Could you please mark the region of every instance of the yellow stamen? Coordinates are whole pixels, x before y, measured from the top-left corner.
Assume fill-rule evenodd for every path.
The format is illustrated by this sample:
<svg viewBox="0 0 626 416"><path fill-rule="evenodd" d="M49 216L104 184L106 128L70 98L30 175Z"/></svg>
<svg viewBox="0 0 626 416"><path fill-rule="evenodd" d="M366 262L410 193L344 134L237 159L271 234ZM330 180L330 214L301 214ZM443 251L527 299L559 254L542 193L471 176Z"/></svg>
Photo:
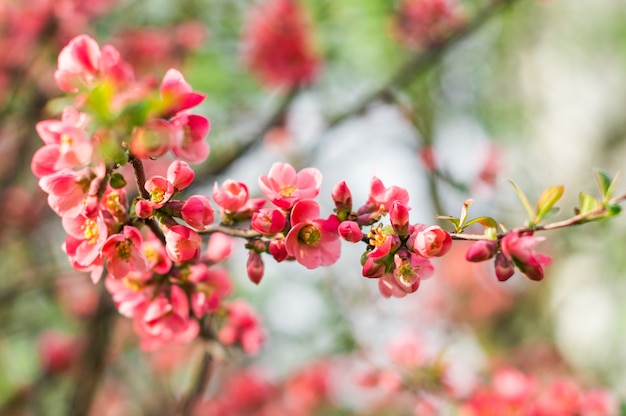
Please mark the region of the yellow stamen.
<svg viewBox="0 0 626 416"><path fill-rule="evenodd" d="M298 240L303 243L307 245L316 245L320 242L321 238L321 234L320 230L316 227L312 225L305 225L300 231L298 235Z"/></svg>
<svg viewBox="0 0 626 416"><path fill-rule="evenodd" d="M295 186L291 185L285 185L280 188L279 193L282 197L287 197L292 196L290 195L298 189Z"/></svg>
<svg viewBox="0 0 626 416"><path fill-rule="evenodd" d="M127 261L130 259L131 255L131 242L127 240L117 242L115 247L116 255L117 258Z"/></svg>
<svg viewBox="0 0 626 416"><path fill-rule="evenodd" d="M382 225L379 224L377 227L372 228L368 235L370 245L376 247L383 245L387 238L387 233L383 229Z"/></svg>
<svg viewBox="0 0 626 416"><path fill-rule="evenodd" d="M89 219L87 219L81 227L86 240L89 245L93 245L97 242L99 235L98 227L96 221Z"/></svg>

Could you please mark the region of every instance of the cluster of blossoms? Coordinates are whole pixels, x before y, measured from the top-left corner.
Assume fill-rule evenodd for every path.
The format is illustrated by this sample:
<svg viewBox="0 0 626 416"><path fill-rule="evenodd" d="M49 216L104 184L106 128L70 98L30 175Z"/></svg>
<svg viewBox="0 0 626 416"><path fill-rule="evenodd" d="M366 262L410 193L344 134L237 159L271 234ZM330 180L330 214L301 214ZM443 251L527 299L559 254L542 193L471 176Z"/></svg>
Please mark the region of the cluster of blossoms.
<svg viewBox="0 0 626 416"><path fill-rule="evenodd" d="M251 198L247 184L229 179L214 185L212 195L222 224L214 225L216 214L207 195L180 196L194 181L194 172L188 163L204 162L210 151L205 139L211 126L206 118L190 111L206 98L193 90L178 70L168 70L160 82L136 79L132 68L110 44L101 48L92 38L82 35L73 39L60 53L54 79L62 90L74 94L72 102L64 111L60 120L43 120L35 127L45 145L34 154L31 168L48 197L48 204L61 218L67 236L63 247L74 269L90 273L95 283L105 275L105 284L121 314L133 319L144 348L153 349L168 341L188 342L201 332L201 319L208 314L218 314L222 328L215 332L222 343L241 345L248 352L258 351L263 337L257 316L243 301L223 302L233 289L227 273L217 265L230 254L230 239L217 231L246 239L248 252L247 271L250 280L258 285L264 274L263 254L270 255L277 262L293 260L310 269L334 264L340 257L342 240L367 244L361 260L363 277L378 280L379 292L385 297L402 297L417 290L421 281L435 273L430 259L447 254L453 237L439 226L409 223L409 196L407 190L396 186L386 187L378 177L372 177L369 196L362 206L353 210L352 195L345 181L336 185L331 193L335 212L323 218L316 198L320 193L322 174L315 168L296 169L287 163L276 163L257 182L266 198ZM475 262L496 256L496 274L501 281L509 277L516 266L533 280L539 280L550 257L533 252L533 244L540 239L514 229L499 239L480 241L469 249L467 258ZM169 152L176 157L164 175L145 176L142 160L161 158ZM130 163L139 194L131 200L126 178L117 170ZM206 252L202 254L202 233L211 234ZM382 224L388 214L389 224Z"/></svg>
<svg viewBox="0 0 626 416"><path fill-rule="evenodd" d="M170 341L186 342L200 333L199 320L208 313L220 312L224 317L223 342L229 344L242 343L248 352L256 352L262 338L258 320L246 304L236 303L224 305L222 301L231 293L232 285L226 270L213 266L230 254L230 242L226 236L216 234L211 237L206 254L201 254L202 241L198 232L214 221L214 213L207 196L194 195L182 200L176 197L194 180L194 173L187 162L201 162L209 155L209 147L204 139L209 130L209 121L202 116L190 113L190 109L203 101L204 95L193 91L180 73L171 68L160 83L135 79L131 66L121 59L117 50L108 44L102 48L90 37L82 35L73 39L60 53L55 79L61 89L75 94L71 105L66 107L60 120L43 120L35 127L45 145L34 154L31 169L39 179L39 186L47 193L49 206L60 216L67 236L63 247L73 268L90 273L96 283L106 271L105 282L120 313L133 319L144 348L151 349ZM169 165L165 176L155 175L145 180L141 159L162 157L168 151L180 158ZM129 201L125 178L115 170L129 163L135 168L140 195Z"/></svg>
<svg viewBox="0 0 626 416"><path fill-rule="evenodd" d="M251 14L246 30L243 35L244 51L244 61L251 71L264 85L290 88L312 82L319 70L321 58L315 47L309 23L305 11L297 0L268 0L258 6Z"/></svg>

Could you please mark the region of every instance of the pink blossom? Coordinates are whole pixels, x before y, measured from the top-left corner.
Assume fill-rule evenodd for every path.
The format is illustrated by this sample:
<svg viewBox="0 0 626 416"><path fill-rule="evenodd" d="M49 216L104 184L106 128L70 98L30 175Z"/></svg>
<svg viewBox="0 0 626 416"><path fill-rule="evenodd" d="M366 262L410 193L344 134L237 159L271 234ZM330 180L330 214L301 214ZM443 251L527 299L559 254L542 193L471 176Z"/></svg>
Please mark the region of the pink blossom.
<svg viewBox="0 0 626 416"><path fill-rule="evenodd" d="M496 276L499 281L505 281L509 279L513 275L515 271L513 262L507 259L505 255L500 251L495 258L494 265Z"/></svg>
<svg viewBox="0 0 626 416"><path fill-rule="evenodd" d="M282 231L286 224L285 214L281 210L273 209L262 209L253 214L251 222L252 228L262 234L267 235L272 235Z"/></svg>
<svg viewBox="0 0 626 416"><path fill-rule="evenodd" d="M174 187L176 191L180 191L188 187L193 181L195 175L193 170L189 166L185 161L176 160L170 164L167 171L167 179Z"/></svg>
<svg viewBox="0 0 626 416"><path fill-rule="evenodd" d="M71 40L61 51L58 57L58 67L54 76L58 86L61 90L69 92L76 92L79 88L92 85L99 75L101 67L101 52L98 43L93 39L86 35L79 35Z"/></svg>
<svg viewBox="0 0 626 416"><path fill-rule="evenodd" d="M204 117L197 115L180 113L170 120L175 130L175 138L172 150L175 155L191 163L201 163L209 156L210 146L205 140L210 130L210 125L209 120Z"/></svg>
<svg viewBox="0 0 626 416"><path fill-rule="evenodd" d="M192 195L184 203L181 209L181 216L186 223L192 227L199 230L203 230L214 221L214 212L208 197L201 195Z"/></svg>
<svg viewBox="0 0 626 416"><path fill-rule="evenodd" d="M352 210L352 197L351 192L347 185L345 181L341 181L334 187L331 193L331 196L335 204L338 216L341 218L340 212L344 212L347 216Z"/></svg>
<svg viewBox="0 0 626 416"><path fill-rule="evenodd" d="M318 195L320 190L322 177L321 173L316 168L306 168L296 173L295 169L290 164L277 162L273 164L268 175L262 175L259 179L259 186L269 199L273 203L280 208L285 209L289 209L295 205L298 201L305 199L313 199Z"/></svg>
<svg viewBox="0 0 626 416"><path fill-rule="evenodd" d="M345 240L349 242L356 243L363 239L363 233L358 223L351 221L344 221L339 224L338 231L339 235Z"/></svg>
<svg viewBox="0 0 626 416"><path fill-rule="evenodd" d="M358 222L362 225L370 225L379 220L381 216L386 215L392 207L394 202L398 201L408 207L409 197L407 190L398 186L385 187L380 179L374 176L370 183L370 190L368 199L364 205L357 210Z"/></svg>
<svg viewBox="0 0 626 416"><path fill-rule="evenodd" d="M390 213L390 221L393 228L396 234L400 237L406 237L409 233L409 209L406 205L399 201L394 201L391 208Z"/></svg>
<svg viewBox="0 0 626 416"><path fill-rule="evenodd" d="M452 244L451 236L439 226L431 226L420 229L422 227L416 227L414 238L413 248L415 252L426 258L443 256L448 252Z"/></svg>
<svg viewBox="0 0 626 416"><path fill-rule="evenodd" d="M200 251L201 239L198 233L182 225L176 225L169 229L166 234L166 251L171 260L178 263L183 263L198 258Z"/></svg>
<svg viewBox="0 0 626 416"><path fill-rule="evenodd" d="M290 256L286 248L284 235L280 234L272 239L269 244L269 249L268 249L270 253L277 262L281 262L291 257Z"/></svg>
<svg viewBox="0 0 626 416"><path fill-rule="evenodd" d="M385 275L379 279L379 289L382 295L387 298L392 297L404 297L406 294L415 292L418 288L421 280L430 277L434 273L434 269L431 263L425 258L406 251L406 252L394 255L394 271Z"/></svg>
<svg viewBox="0 0 626 416"><path fill-rule="evenodd" d="M551 264L551 257L541 253L537 253L534 249L535 244L544 240L544 237L537 237L531 234L523 234L518 230L513 230L504 236L500 242L502 252L506 259L514 263L520 270L524 274L529 278L536 281L543 279L544 273L543 267Z"/></svg>
<svg viewBox="0 0 626 416"><path fill-rule="evenodd" d="M122 278L132 271L140 272L141 273L146 271L148 267L148 262L142 250L143 240L140 232L136 227L125 225L121 233L111 235L106 241L102 249L102 255L107 261L106 265L109 272L113 278Z"/></svg>
<svg viewBox="0 0 626 416"><path fill-rule="evenodd" d="M372 228L368 234L368 244L374 248L366 254L367 256L374 259L380 259L397 250L400 246L401 242L398 236L389 232L382 224Z"/></svg>
<svg viewBox="0 0 626 416"><path fill-rule="evenodd" d="M93 152L93 144L89 135L85 129L88 119L86 115L78 112L69 106L63 114L62 120L45 120L37 123L36 130L46 145L37 152L48 155L55 151L59 154L54 162L53 167L56 171L66 168L78 168L86 166L91 160ZM42 155L36 154L33 158L33 164L41 164Z"/></svg>
<svg viewBox="0 0 626 416"><path fill-rule="evenodd" d="M174 192L174 187L166 178L159 176L154 176L147 180L144 186L145 190L150 194L150 204L154 210L163 207L170 199Z"/></svg>
<svg viewBox="0 0 626 416"><path fill-rule="evenodd" d="M79 264L78 259L84 261L85 257L80 255L77 256L77 251L80 246L84 244L84 239L75 238L68 234L62 246L63 251L67 254L69 262L74 269L81 272L89 272L91 279L94 284L100 280L104 271L104 260L101 255L95 258L93 262L87 265Z"/></svg>
<svg viewBox="0 0 626 416"><path fill-rule="evenodd" d="M249 197L248 186L244 183L235 181L228 179L223 182L221 189L219 188L217 182L214 183L213 192L212 194L216 204L222 208L227 212L233 213L243 208L248 201Z"/></svg>
<svg viewBox="0 0 626 416"><path fill-rule="evenodd" d="M186 294L179 286L173 285L170 288L169 297L162 294L154 298L146 307L141 316L136 316L135 321L135 326L142 338L141 348L148 350L153 350L170 341L183 342L187 342L196 337L199 332L199 326L197 322L190 318L190 313L189 302Z"/></svg>
<svg viewBox="0 0 626 416"><path fill-rule="evenodd" d="M201 318L205 313L209 313L217 311L222 301L232 292L233 286L227 271L223 268L209 267L201 263L189 266L190 273L188 279L195 285L190 297L192 310L197 318Z"/></svg>
<svg viewBox="0 0 626 416"><path fill-rule="evenodd" d="M62 220L63 227L68 235L80 241L75 247L75 251L73 256L73 261L83 266L90 266L100 256L100 252L103 247L108 235L106 224L101 216L97 216L93 218L89 218L82 215L75 217L63 217Z"/></svg>
<svg viewBox="0 0 626 416"><path fill-rule="evenodd" d="M159 274L165 275L172 269L172 261L168 256L164 247L160 240L159 240L151 231L143 242L143 252L148 262L148 266L149 270Z"/></svg>
<svg viewBox="0 0 626 416"><path fill-rule="evenodd" d="M330 216L327 220L319 219L320 210L317 202L310 200L300 200L293 208L291 215L291 223L292 227L285 239L285 246L288 254L294 256L299 263L310 269L333 264L337 261L340 255L341 244L337 232L338 222L335 216Z"/></svg>
<svg viewBox="0 0 626 416"><path fill-rule="evenodd" d="M218 338L223 344L227 345L240 344L245 352L249 354L256 354L260 349L264 336L257 315L248 304L241 300L236 300L229 304L226 308L228 314L225 325L221 328L218 334Z"/></svg>
<svg viewBox="0 0 626 416"><path fill-rule="evenodd" d="M139 218L146 219L152 217L154 214L154 208L152 203L148 200L141 199L136 201L135 208L135 213Z"/></svg>
<svg viewBox="0 0 626 416"><path fill-rule="evenodd" d="M86 204L89 181L84 177L82 173L66 169L50 175L42 177L39 181L39 185L48 195L48 204L57 215L62 216L76 217L84 211Z"/></svg>
<svg viewBox="0 0 626 416"><path fill-rule="evenodd" d="M384 276L387 272L387 267L385 263L368 256L365 261L363 265L362 271L362 275L367 278L380 278Z"/></svg>
<svg viewBox="0 0 626 416"><path fill-rule="evenodd" d="M145 284L146 278L144 273L134 272L130 271L124 278L116 279L110 273L105 279L105 286L108 292L112 295L112 299L119 313L125 317L132 318L141 313L152 298L153 288Z"/></svg>
<svg viewBox="0 0 626 416"><path fill-rule="evenodd" d="M194 92L192 88L186 81L181 73L177 70L173 69L169 69L164 76L160 88L163 109L162 114L163 117L170 117L181 111L194 107L204 100L205 95L200 93Z"/></svg>

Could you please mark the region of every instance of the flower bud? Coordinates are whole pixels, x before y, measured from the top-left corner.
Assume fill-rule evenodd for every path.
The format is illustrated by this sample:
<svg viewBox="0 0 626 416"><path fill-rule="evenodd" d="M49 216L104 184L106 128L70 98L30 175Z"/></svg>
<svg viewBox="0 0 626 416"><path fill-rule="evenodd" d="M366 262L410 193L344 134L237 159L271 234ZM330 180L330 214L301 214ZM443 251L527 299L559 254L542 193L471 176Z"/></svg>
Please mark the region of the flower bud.
<svg viewBox="0 0 626 416"><path fill-rule="evenodd" d="M275 238L270 241L269 246L269 252L274 258L277 262L281 262L287 259L289 255L286 249L285 242L285 238Z"/></svg>
<svg viewBox="0 0 626 416"><path fill-rule="evenodd" d="M180 160L176 160L169 165L167 172L167 179L174 187L176 191L180 191L184 189L189 186L192 182L194 178L194 171L190 168L189 164L185 162Z"/></svg>
<svg viewBox="0 0 626 416"><path fill-rule="evenodd" d="M352 211L352 199L351 192L344 180L335 186L332 191L331 195L333 200L335 204L337 214L343 213L348 214Z"/></svg>
<svg viewBox="0 0 626 416"><path fill-rule="evenodd" d="M431 226L416 232L413 248L415 252L426 258L442 256L448 252L452 244L451 236L439 226Z"/></svg>
<svg viewBox="0 0 626 416"><path fill-rule="evenodd" d="M496 256L494 265L495 267L495 271L498 281L505 281L509 279L514 273L514 266L513 262L508 260L504 254L500 252Z"/></svg>
<svg viewBox="0 0 626 416"><path fill-rule="evenodd" d="M153 214L153 209L152 205L149 200L139 199L135 205L135 212L137 216L138 217L144 219L150 218Z"/></svg>
<svg viewBox="0 0 626 416"><path fill-rule="evenodd" d="M264 271L264 265L261 257L259 253L255 252L254 250L250 250L247 262L247 273L249 278L251 282L258 285L263 277Z"/></svg>
<svg viewBox="0 0 626 416"><path fill-rule="evenodd" d="M391 224L394 230L399 237L404 237L408 235L409 231L409 208L400 201L394 201L392 207L390 211L390 218Z"/></svg>
<svg viewBox="0 0 626 416"><path fill-rule="evenodd" d="M362 240L363 236L363 233L359 226L357 222L351 221L342 221L338 227L338 232L341 237L345 240L352 243L356 243Z"/></svg>
<svg viewBox="0 0 626 416"><path fill-rule="evenodd" d="M192 227L196 229L202 230L213 222L214 218L214 212L209 202L209 198L202 195L193 195L186 200L181 210L181 215L184 221Z"/></svg>
<svg viewBox="0 0 626 416"><path fill-rule="evenodd" d="M262 209L253 214L251 222L252 228L262 234L269 235L275 234L283 230L286 223L286 219L282 211L275 209Z"/></svg>
<svg viewBox="0 0 626 416"><path fill-rule="evenodd" d="M493 240L479 240L472 244L468 249L466 253L466 260L472 262L481 262L487 260L491 258L495 255L497 251L498 245L497 241Z"/></svg>
<svg viewBox="0 0 626 416"><path fill-rule="evenodd" d="M233 213L238 211L245 206L249 198L249 192L246 184L242 182L239 182L228 179L225 181L220 189L216 181L213 190L213 197L217 205L218 205L226 211Z"/></svg>

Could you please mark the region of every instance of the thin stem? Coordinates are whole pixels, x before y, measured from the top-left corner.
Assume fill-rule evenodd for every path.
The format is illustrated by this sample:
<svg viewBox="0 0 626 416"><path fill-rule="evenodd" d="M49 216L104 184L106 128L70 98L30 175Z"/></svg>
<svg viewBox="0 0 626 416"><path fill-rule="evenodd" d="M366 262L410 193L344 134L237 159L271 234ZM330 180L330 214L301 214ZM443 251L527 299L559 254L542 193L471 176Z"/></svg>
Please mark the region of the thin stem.
<svg viewBox="0 0 626 416"><path fill-rule="evenodd" d="M249 229L245 229L235 228L219 224L215 224L208 227L204 230L199 232L201 234L210 234L218 232L229 236L250 239L263 236L255 230Z"/></svg>
<svg viewBox="0 0 626 416"><path fill-rule="evenodd" d="M579 214L567 219L551 223L541 226L517 228L516 230L522 233L540 231L548 231L582 224L589 221L596 216L602 215L608 212L607 206L612 205L616 205L626 200L626 193L610 200L606 205L596 209ZM450 233L452 239L457 240L479 241L480 240L490 240L491 238L482 234ZM502 239L509 232L497 234L497 240Z"/></svg>
<svg viewBox="0 0 626 416"><path fill-rule="evenodd" d="M142 161L131 154L129 157L129 162L132 167L138 192L143 199L149 200L151 196L145 187L146 179L145 172ZM145 219L144 222L151 230L156 237L160 240L163 245L166 243L165 236L158 224L154 219Z"/></svg>

